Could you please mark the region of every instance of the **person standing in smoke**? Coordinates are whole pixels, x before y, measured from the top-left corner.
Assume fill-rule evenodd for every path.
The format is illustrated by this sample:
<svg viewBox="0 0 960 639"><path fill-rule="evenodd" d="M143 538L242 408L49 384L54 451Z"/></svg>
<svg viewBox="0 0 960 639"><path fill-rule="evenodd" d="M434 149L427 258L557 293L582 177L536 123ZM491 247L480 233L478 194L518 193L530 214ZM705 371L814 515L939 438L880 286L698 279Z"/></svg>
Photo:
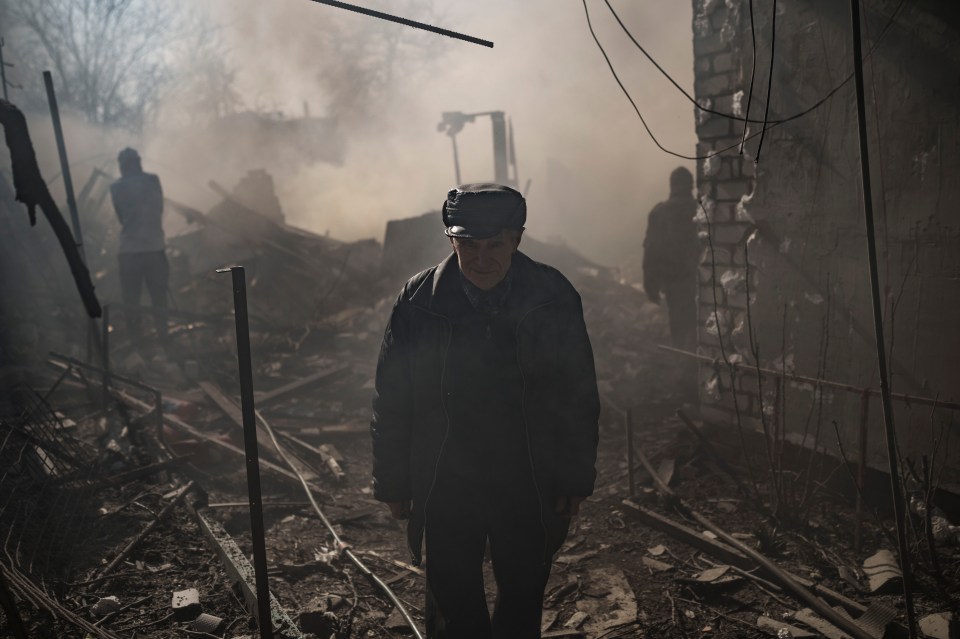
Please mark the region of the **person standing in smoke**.
<svg viewBox="0 0 960 639"><path fill-rule="evenodd" d="M426 607L427 636L433 639L539 638L543 596L552 561L584 499L593 493L600 407L592 349L585 326L580 296L568 280L553 268L533 261L518 250L526 218L526 203L520 192L497 184L469 184L448 191L442 216L453 251L443 262L411 278L400 292L385 331L377 368L372 422L374 496L388 505L394 517L408 520L408 540L414 564L419 564L425 537L427 594ZM482 567L487 542L498 591L492 619L486 605Z"/></svg>
<svg viewBox="0 0 960 639"><path fill-rule="evenodd" d="M169 269L165 251L165 239L162 223L164 200L161 184L157 175L144 172L138 152L128 147L119 152L118 161L121 177L110 185L111 198L117 216L122 226L118 259L122 298L128 334L135 347L139 346L142 337L140 303L142 287L145 283L152 302L155 328L162 345L166 345L168 336L167 301Z"/></svg>
<svg viewBox="0 0 960 639"><path fill-rule="evenodd" d="M699 247L694 219L696 212L696 202L692 195L693 177L690 171L683 167L677 167L670 175L670 198L656 205L650 213L644 242L643 269L643 287L649 300L659 304L662 294L666 300L672 344L677 348L689 351L695 350L697 338L697 319L696 296Z"/></svg>

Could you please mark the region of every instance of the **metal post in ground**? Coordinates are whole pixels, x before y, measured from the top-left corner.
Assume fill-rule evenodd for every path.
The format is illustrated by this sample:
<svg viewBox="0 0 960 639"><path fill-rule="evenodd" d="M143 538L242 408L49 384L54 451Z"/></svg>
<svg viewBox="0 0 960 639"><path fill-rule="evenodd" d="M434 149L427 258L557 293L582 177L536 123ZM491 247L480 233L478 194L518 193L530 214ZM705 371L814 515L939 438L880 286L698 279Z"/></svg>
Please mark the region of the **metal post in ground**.
<svg viewBox="0 0 960 639"><path fill-rule="evenodd" d="M241 409L243 426L254 560L255 582L257 594L258 623L261 639L273 639L265 546L265 532L263 519L256 421L253 388L252 368L245 279L245 269L240 265L216 271L221 273L230 272L232 277L241 398Z"/></svg>
<svg viewBox="0 0 960 639"><path fill-rule="evenodd" d="M5 45L5 43L2 37L0 37L0 85L2 85L3 99L9 101L7 89L7 83L5 75L5 67L6 65L3 58L2 50Z"/></svg>
<svg viewBox="0 0 960 639"><path fill-rule="evenodd" d="M903 591L909 636L914 639L917 635L912 594L911 563L905 525L905 503L900 476L886 357L883 323L882 297L880 291L869 165L869 155L864 92L860 14L860 0L851 0L851 9L855 84L857 104L859 144L865 224L873 310L877 359L887 447L888 462L899 551L899 562L903 577Z"/></svg>
<svg viewBox="0 0 960 639"><path fill-rule="evenodd" d="M635 494L634 452L633 437L633 420L632 409L628 408L625 414L626 444L626 457L628 472L629 494L632 498Z"/></svg>
<svg viewBox="0 0 960 639"><path fill-rule="evenodd" d="M104 305L102 310L101 327L101 358L102 378L102 408L106 411L109 401L110 373L109 338L109 328L110 324L109 305Z"/></svg>
<svg viewBox="0 0 960 639"><path fill-rule="evenodd" d="M869 404L871 395L869 389L865 389L861 396L860 422L858 440L858 459L857 480L856 513L854 544L855 550L859 552L861 548L861 539L864 503L864 494L866 482L866 462L868 438L869 412Z"/></svg>

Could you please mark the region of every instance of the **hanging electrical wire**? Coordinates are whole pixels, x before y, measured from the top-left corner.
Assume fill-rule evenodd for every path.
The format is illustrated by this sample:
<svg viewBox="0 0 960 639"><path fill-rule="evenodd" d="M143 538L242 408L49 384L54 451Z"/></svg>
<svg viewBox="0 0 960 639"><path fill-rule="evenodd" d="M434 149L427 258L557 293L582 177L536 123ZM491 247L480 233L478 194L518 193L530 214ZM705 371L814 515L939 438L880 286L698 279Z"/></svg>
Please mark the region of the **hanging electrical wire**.
<svg viewBox="0 0 960 639"><path fill-rule="evenodd" d="M742 155L746 139L753 92L755 79L756 63L756 39L754 15L753 4L753 0L749 0L749 10L751 31L752 49L751 77L749 87L747 103L744 121L744 125L740 143L739 154Z"/></svg>
<svg viewBox="0 0 960 639"><path fill-rule="evenodd" d="M313 508L333 539L335 549L347 557L371 584L382 591L396 608L412 631L417 639L424 638L405 606L387 584L372 572L340 537L330 521L325 515L314 497L310 486L295 465L293 464L275 435L274 430L258 410L254 410L256 418L260 424L267 432L277 452L284 462L298 478Z"/></svg>
<svg viewBox="0 0 960 639"><path fill-rule="evenodd" d="M678 158L690 160L701 160L706 159L727 150L726 148L704 156L691 156L679 153L666 148L661 144L647 124L637 105L619 77L609 57L594 31L586 0L582 0L583 5L589 30L593 39L603 56L612 75L622 91L629 101L650 138L661 151Z"/></svg>
<svg viewBox="0 0 960 639"><path fill-rule="evenodd" d="M760 155L768 125L768 119L772 86L775 52L776 21L777 7L777 0L773 0L773 4L771 24L770 57L767 92L763 123L760 138L754 160L755 163L759 163Z"/></svg>
<svg viewBox="0 0 960 639"><path fill-rule="evenodd" d="M604 0L620 27L627 36L640 51L674 87L690 101L697 110L740 122L762 122L762 120L752 120L702 106L696 99L680 86L674 78L646 51L629 30L608 0ZM781 119L767 121L768 128L798 119L819 108L852 80L854 75L852 70L849 75L829 91L821 98L805 109ZM870 57L876 50L902 10L906 0L900 0L893 12L888 16L887 20L873 44L864 56L864 60ZM591 26L590 30L598 47L604 51ZM586 1L584 0L584 11L587 11ZM589 11L586 22L590 22ZM630 98L625 88L624 92Z"/></svg>

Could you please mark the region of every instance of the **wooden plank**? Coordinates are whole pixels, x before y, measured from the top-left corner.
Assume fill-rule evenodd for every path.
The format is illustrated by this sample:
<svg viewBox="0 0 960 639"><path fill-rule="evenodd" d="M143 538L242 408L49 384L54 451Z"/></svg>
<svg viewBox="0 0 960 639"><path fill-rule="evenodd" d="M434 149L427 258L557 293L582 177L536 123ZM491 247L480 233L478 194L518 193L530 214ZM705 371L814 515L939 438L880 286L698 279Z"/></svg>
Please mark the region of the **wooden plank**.
<svg viewBox="0 0 960 639"><path fill-rule="evenodd" d="M645 524L695 548L711 555L731 565L747 570L755 568L754 562L745 555L721 542L708 538L700 532L647 509L628 499L624 499L622 503L632 509Z"/></svg>
<svg viewBox="0 0 960 639"><path fill-rule="evenodd" d="M182 432L245 459L246 456L244 450L230 443L211 437L188 423L174 416L164 413L163 419L165 423ZM260 467L276 476L295 482L300 487L300 479L288 469L261 458ZM143 411L151 410L151 406L135 397L121 390L113 390L114 395L123 401ZM319 495L326 495L323 490L311 483L311 489Z"/></svg>
<svg viewBox="0 0 960 639"><path fill-rule="evenodd" d="M234 400L229 397L215 384L211 382L199 381L198 385L214 402L226 416L230 418L240 430L244 429L241 408ZM262 419L258 418L256 422L258 447L266 450L278 460L282 461L283 457L278 451L266 429L261 424ZM305 466L299 459L290 456L290 463L294 464L308 482L317 479L317 474L311 469Z"/></svg>
<svg viewBox="0 0 960 639"><path fill-rule="evenodd" d="M313 384L328 378L349 368L348 364L337 364L282 386L273 390L261 393L257 393L255 397L258 407L262 408L294 392L308 387Z"/></svg>

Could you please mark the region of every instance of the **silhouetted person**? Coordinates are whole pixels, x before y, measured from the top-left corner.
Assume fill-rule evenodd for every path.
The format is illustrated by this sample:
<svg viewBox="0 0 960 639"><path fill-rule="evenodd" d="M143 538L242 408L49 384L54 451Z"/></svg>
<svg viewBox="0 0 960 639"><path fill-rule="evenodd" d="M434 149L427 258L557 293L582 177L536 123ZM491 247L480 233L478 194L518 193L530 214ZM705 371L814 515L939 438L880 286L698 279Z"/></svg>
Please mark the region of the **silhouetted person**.
<svg viewBox="0 0 960 639"><path fill-rule="evenodd" d="M122 226L118 259L121 290L128 334L135 347L141 343L141 321L140 302L142 285L145 284L153 305L155 329L162 344L166 344L168 332L167 323L167 296L169 269L165 251L165 240L162 222L164 202L161 184L157 175L144 172L138 152L128 147L119 152L118 160L121 177L110 185L111 197L116 214Z"/></svg>
<svg viewBox="0 0 960 639"><path fill-rule="evenodd" d="M656 205L649 215L644 247L643 264L643 285L647 296L653 303L659 303L662 293L666 300L672 343L674 347L690 351L695 349L697 337L697 312L696 303L699 248L697 233L693 219L696 213L696 202L692 195L693 175L685 168L679 167L670 174L670 198Z"/></svg>
<svg viewBox="0 0 960 639"><path fill-rule="evenodd" d="M471 184L448 192L442 216L454 252L442 262L409 279L398 297L385 332L378 363L372 422L374 496L388 505L395 518L409 518L408 541L415 565L421 562L421 545L425 534L427 595L426 610L427 637L435 639L539 638L543 596L553 558L583 500L593 493L600 407L592 351L577 290L555 269L534 261L517 251L526 221L526 202L518 191L495 184ZM492 620L486 606L482 566L488 541L498 591Z"/></svg>

